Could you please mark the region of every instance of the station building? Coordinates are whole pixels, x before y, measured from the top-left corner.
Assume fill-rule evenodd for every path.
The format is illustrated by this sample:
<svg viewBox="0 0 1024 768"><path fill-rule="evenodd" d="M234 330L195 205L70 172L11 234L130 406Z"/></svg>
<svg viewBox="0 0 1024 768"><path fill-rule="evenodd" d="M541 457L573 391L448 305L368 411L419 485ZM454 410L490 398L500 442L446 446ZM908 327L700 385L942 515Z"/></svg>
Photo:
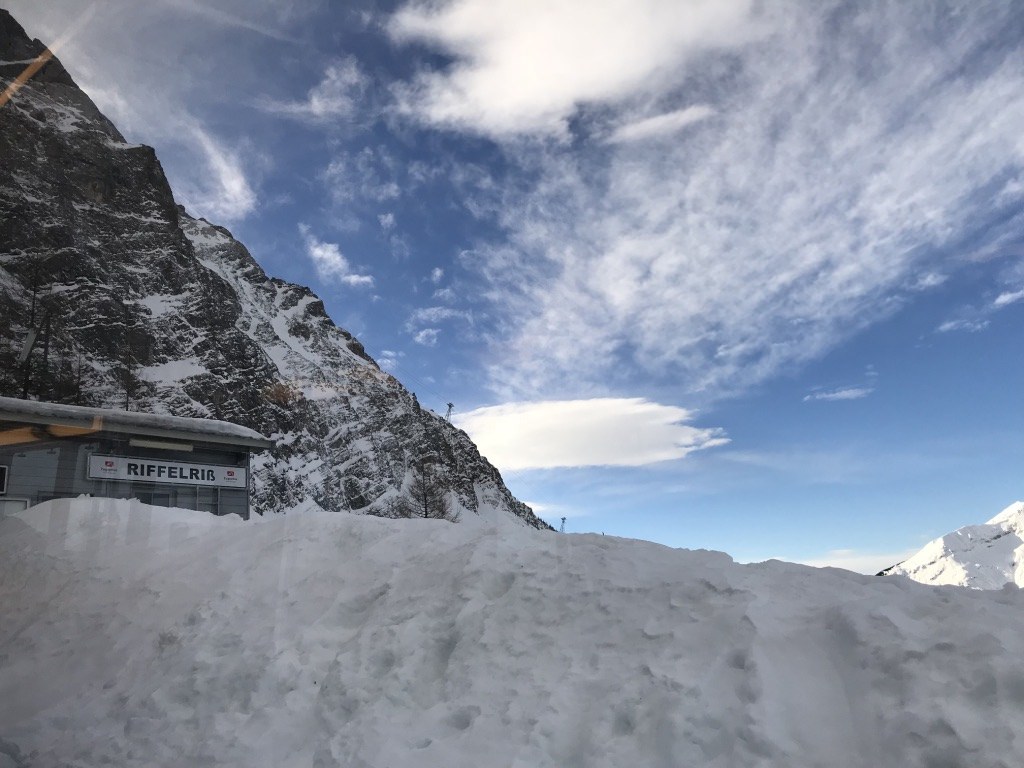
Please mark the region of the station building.
<svg viewBox="0 0 1024 768"><path fill-rule="evenodd" d="M55 404L0 397L0 516L49 500L86 495L110 498L133 498L148 504L199 510L219 515L237 514L247 520L250 512L250 454L272 448L272 442L256 431L227 422Z"/></svg>

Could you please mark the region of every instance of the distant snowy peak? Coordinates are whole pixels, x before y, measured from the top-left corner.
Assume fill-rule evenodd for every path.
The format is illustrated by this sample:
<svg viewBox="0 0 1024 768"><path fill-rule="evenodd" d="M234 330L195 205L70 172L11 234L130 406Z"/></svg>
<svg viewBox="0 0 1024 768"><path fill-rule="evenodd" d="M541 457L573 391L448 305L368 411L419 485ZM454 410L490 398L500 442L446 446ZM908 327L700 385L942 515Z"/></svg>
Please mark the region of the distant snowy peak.
<svg viewBox="0 0 1024 768"><path fill-rule="evenodd" d="M885 575L903 575L924 584L965 586L976 589L999 589L1009 583L1024 587L1024 502L1017 501L983 524L966 526L930 542L909 559L882 572Z"/></svg>

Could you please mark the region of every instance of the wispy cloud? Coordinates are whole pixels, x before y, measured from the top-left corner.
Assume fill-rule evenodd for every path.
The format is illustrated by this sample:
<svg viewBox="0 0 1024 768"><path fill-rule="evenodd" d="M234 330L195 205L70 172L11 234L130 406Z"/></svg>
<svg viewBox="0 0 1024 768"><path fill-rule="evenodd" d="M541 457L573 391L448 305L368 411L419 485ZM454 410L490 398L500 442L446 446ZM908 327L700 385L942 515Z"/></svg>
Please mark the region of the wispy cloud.
<svg viewBox="0 0 1024 768"><path fill-rule="evenodd" d="M437 306L430 306L416 309L411 313L407 325L436 324L446 320L456 319L468 322L472 322L472 314L467 311L454 309L449 307Z"/></svg>
<svg viewBox="0 0 1024 768"><path fill-rule="evenodd" d="M393 34L430 43L455 57L454 65L411 82L406 104L422 121L497 138L530 185L513 185L497 193L492 210L509 237L502 245L478 249L474 267L481 270L509 335L494 351L492 378L501 397L555 396L613 380L620 371L639 370L652 379L721 397L820 355L859 330L895 312L911 293L932 289L967 260L1020 229L1022 193L993 202L988 185L1024 170L1024 55L1009 35L1011 10L998 3L969 6L954 20L927 3L895 2L839 11L830 4L774 5L754 13L746 3L688 5L698 22L685 34L667 3L628 7L663 30L642 29L646 45L635 46L640 22L624 18L626 4L603 4L592 24L577 24L592 4L530 5L499 3L493 17L483 13L483 0L461 0L441 6L414 5L394 18ZM649 102L683 123L682 82L686 81L715 114L664 141L587 141ZM520 135L565 136L576 119L578 142L521 142ZM524 66L559 73L564 54L568 76L527 77ZM545 45L549 34L565 46ZM581 32L567 31L571 18Z"/></svg>
<svg viewBox="0 0 1024 768"><path fill-rule="evenodd" d="M608 141L614 143L643 140L673 134L685 127L705 119L713 115L716 111L707 105L696 105L687 107L663 114L627 123L615 129Z"/></svg>
<svg viewBox="0 0 1024 768"><path fill-rule="evenodd" d="M348 261L342 254L337 244L325 242L318 239L306 224L299 224L299 231L305 245L306 252L313 262L320 279L336 281L354 287L371 287L374 283L373 277L369 275L356 274Z"/></svg>
<svg viewBox="0 0 1024 768"><path fill-rule="evenodd" d="M414 309L410 314L404 326L406 330L417 344L433 347L437 344L441 331L440 325L448 321L457 321L471 325L474 321L472 313L468 311L444 306L431 306Z"/></svg>
<svg viewBox="0 0 1024 768"><path fill-rule="evenodd" d="M940 333L945 333L957 331L961 331L971 333L977 333L986 329L991 321L983 317L972 317L950 320L944 322L937 327L936 331Z"/></svg>
<svg viewBox="0 0 1024 768"><path fill-rule="evenodd" d="M309 90L303 99L296 101L285 101L263 98L257 101L257 106L266 112L311 122L322 123L352 117L361 97L367 86L367 79L354 59L349 59L333 63L326 68L321 82Z"/></svg>
<svg viewBox="0 0 1024 768"><path fill-rule="evenodd" d="M456 297L455 291L450 287L445 287L443 288L439 288L434 291L432 295L433 300L447 303L451 303L455 301Z"/></svg>
<svg viewBox="0 0 1024 768"><path fill-rule="evenodd" d="M994 316L1007 308L1016 304L1024 299L1024 288L1020 288L1024 281L1024 258L1012 262L1002 270L999 280L1001 284L999 291L994 298L989 294L984 300L974 304L963 305L956 309L950 319L940 324L936 330L939 334L957 331L975 333L983 331L991 325ZM1021 195L1024 197L1024 188Z"/></svg>
<svg viewBox="0 0 1024 768"><path fill-rule="evenodd" d="M948 275L941 274L933 272L925 272L925 273L915 276L910 287L912 290L925 291L929 289L934 288L943 284L948 280Z"/></svg>
<svg viewBox="0 0 1024 768"><path fill-rule="evenodd" d="M335 203L343 207L357 200L363 200L384 204L399 197L402 189L398 181L401 172L399 161L383 148L367 146L356 152L340 152L334 156L322 173L322 177Z"/></svg>
<svg viewBox="0 0 1024 768"><path fill-rule="evenodd" d="M502 470L514 470L595 466L638 466L682 458L691 452L725 444L729 441L721 429L691 427L693 413L680 407L659 404L639 398L596 398L588 400L519 402L481 408L457 416L456 423L468 432L489 460Z"/></svg>
<svg viewBox="0 0 1024 768"><path fill-rule="evenodd" d="M281 28L250 17L245 11L252 11L254 6L259 9L259 4L250 2L243 4L239 3L239 12L234 12L197 0L159 0L159 4L175 10L197 16L207 21L234 28L248 30L261 36L284 42L299 43L299 41Z"/></svg>
<svg viewBox="0 0 1024 768"><path fill-rule="evenodd" d="M226 148L207 131L197 120L191 123L191 134L201 149L210 173L202 184L186 183L181 191L182 196L188 206L218 220L230 222L243 218L255 209L258 200L249 182L238 154Z"/></svg>
<svg viewBox="0 0 1024 768"><path fill-rule="evenodd" d="M848 387L829 390L817 391L804 396L803 402L822 401L841 401L861 399L866 397L874 392L874 387Z"/></svg>
<svg viewBox="0 0 1024 768"><path fill-rule="evenodd" d="M414 342L423 346L431 347L436 346L440 333L440 329L436 328L424 328L417 331L413 335Z"/></svg>
<svg viewBox="0 0 1024 768"><path fill-rule="evenodd" d="M999 294L993 302L993 306L996 308L1003 308L1019 301L1024 300L1024 289L1019 290L1007 291Z"/></svg>

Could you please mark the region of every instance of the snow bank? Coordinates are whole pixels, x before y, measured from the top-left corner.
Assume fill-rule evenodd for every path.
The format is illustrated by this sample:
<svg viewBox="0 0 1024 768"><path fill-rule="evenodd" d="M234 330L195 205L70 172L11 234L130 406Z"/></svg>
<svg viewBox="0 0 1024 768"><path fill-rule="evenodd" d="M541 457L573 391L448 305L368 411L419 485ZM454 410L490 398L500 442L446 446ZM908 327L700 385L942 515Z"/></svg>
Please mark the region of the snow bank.
<svg viewBox="0 0 1024 768"><path fill-rule="evenodd" d="M999 589L1008 583L1024 588L1024 502L1017 501L984 524L966 526L930 542L907 560L889 569L884 573L905 576L925 584L966 586L976 589Z"/></svg>
<svg viewBox="0 0 1024 768"><path fill-rule="evenodd" d="M0 762L30 765L165 765L414 767L667 766L765 767L1018 766L1024 739L1024 670L1020 663L1024 622L1024 592L935 589L900 578L876 578L774 562L744 567L717 553L684 551L609 537L458 526L436 521L395 521L326 513L291 515L250 522L123 501L54 501L0 521Z"/></svg>

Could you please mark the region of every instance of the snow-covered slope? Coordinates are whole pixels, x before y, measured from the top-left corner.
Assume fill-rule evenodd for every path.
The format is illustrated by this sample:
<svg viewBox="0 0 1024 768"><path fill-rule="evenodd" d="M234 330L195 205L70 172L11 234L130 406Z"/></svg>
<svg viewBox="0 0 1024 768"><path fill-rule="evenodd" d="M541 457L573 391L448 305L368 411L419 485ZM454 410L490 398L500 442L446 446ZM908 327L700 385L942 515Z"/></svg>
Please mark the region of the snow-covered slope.
<svg viewBox="0 0 1024 768"><path fill-rule="evenodd" d="M315 512L247 522L103 499L50 502L0 521L0 766L162 765L504 768L663 766L816 768L1019 767L1024 743L1023 591L936 590L901 578L885 579L774 562L743 566L718 553L684 551L597 535L552 535L521 528L506 531L420 520L404 522Z"/></svg>
<svg viewBox="0 0 1024 768"><path fill-rule="evenodd" d="M976 589L998 589L1009 583L1024 587L1024 502L1017 501L984 524L966 526L930 542L909 559L884 571L884 575L902 575L926 584L967 586Z"/></svg>

